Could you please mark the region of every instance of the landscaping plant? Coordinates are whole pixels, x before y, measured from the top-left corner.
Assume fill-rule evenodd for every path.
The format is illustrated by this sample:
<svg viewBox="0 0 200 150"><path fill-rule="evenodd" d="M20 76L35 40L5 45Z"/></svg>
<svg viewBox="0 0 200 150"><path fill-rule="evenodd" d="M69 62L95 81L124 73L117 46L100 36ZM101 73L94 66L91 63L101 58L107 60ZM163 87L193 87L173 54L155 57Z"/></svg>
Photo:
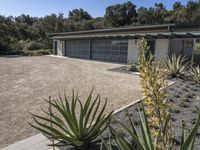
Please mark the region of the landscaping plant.
<svg viewBox="0 0 200 150"><path fill-rule="evenodd" d="M193 150L194 144L200 121L200 111L198 110L197 109L198 115L198 117L190 131L188 133L188 128L187 130L185 126L183 123L181 142L179 148L177 145L177 147L172 143L168 145L160 147L156 146L154 142L153 141L153 136L151 133L151 128L148 120L147 113L146 115L144 108L139 114L139 118L141 123L140 126L140 130L137 130L134 125L129 115L129 121L130 127L116 120L116 122L120 124L123 128L130 138L129 139L123 136L119 135L115 128L110 127L112 137L116 143L119 150L173 150L177 149L184 150ZM114 150L114 149L110 139L108 143L106 143L103 139L102 142L101 150ZM163 134L167 136L168 135L167 131L168 125L170 118L166 118L164 121L164 130L162 130ZM158 131L161 132L161 130Z"/></svg>
<svg viewBox="0 0 200 150"><path fill-rule="evenodd" d="M52 50L50 49L43 49L45 50L41 49L39 50L23 50L23 54L26 56L37 56L48 55L52 54Z"/></svg>
<svg viewBox="0 0 200 150"><path fill-rule="evenodd" d="M182 77L187 69L189 68L190 63L188 62L186 57L184 56L179 55L178 58L174 53L171 58L168 57L166 61L163 64L165 71L166 69L166 75L167 73L168 77L173 78L178 77Z"/></svg>
<svg viewBox="0 0 200 150"><path fill-rule="evenodd" d="M200 67L198 66L193 67L191 68L189 74L191 75L189 75L191 80L197 83L200 83Z"/></svg>
<svg viewBox="0 0 200 150"><path fill-rule="evenodd" d="M174 53L171 58L169 56L167 59L163 64L165 70L168 77L171 78L176 78L176 77L178 78L183 77L184 73L186 72L190 65L190 62L188 62L186 57L184 56L180 56L182 55L176 56Z"/></svg>
<svg viewBox="0 0 200 150"><path fill-rule="evenodd" d="M139 65L136 63L130 63L132 62L128 63L127 69L128 71L139 72Z"/></svg>
<svg viewBox="0 0 200 150"><path fill-rule="evenodd" d="M108 114L104 113L106 107L107 99L101 109L100 105L101 101L100 95L97 95L93 101L92 98L93 89L84 104L79 100L78 93L75 97L73 90L72 99L71 97L70 101L64 93L64 98L61 97L59 93L59 99L47 100L47 102L55 112L51 111L47 111L43 110L43 112L48 116L41 116L34 114L32 114L35 124L29 124L33 127L38 130L52 140L64 141L74 146L78 149L87 150L89 143L93 140L107 128L107 123L109 122L112 111ZM77 110L77 105L81 106L80 107L80 111L79 116Z"/></svg>

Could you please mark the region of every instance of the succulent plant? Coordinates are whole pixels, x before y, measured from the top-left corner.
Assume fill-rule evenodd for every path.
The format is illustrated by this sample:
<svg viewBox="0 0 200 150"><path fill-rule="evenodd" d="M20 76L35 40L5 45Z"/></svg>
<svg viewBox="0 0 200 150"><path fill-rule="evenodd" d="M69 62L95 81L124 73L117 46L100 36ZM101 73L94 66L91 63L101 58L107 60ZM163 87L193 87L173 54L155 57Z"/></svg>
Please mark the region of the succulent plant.
<svg viewBox="0 0 200 150"><path fill-rule="evenodd" d="M100 101L101 103L100 95L97 95L94 101L92 101L92 97L93 89L84 104L79 100L78 93L75 97L73 90L72 99L68 101L66 94L64 94L64 100L61 97L59 93L59 99L50 100L46 100L49 105L56 110L56 113L50 112L43 110L47 117L41 116L34 114L32 114L34 120L36 125L28 123L37 130L38 130L49 138L55 140L64 141L80 149L85 149L90 142L94 139L107 128L107 124L110 120L112 113L106 114L104 113L106 106L107 102L106 100L102 108L100 108ZM79 103L80 109L80 113L78 114L76 108Z"/></svg>
<svg viewBox="0 0 200 150"><path fill-rule="evenodd" d="M167 73L168 77L172 78L177 77L182 77L187 69L189 68L189 62L187 62L187 58L184 56L179 55L177 58L175 54L173 54L171 58L168 57L166 61L165 61L163 65L166 71L166 75Z"/></svg>
<svg viewBox="0 0 200 150"><path fill-rule="evenodd" d="M189 72L190 76L190 79L195 82L198 83L200 83L200 67L198 66L194 67L193 66L190 70L190 74Z"/></svg>

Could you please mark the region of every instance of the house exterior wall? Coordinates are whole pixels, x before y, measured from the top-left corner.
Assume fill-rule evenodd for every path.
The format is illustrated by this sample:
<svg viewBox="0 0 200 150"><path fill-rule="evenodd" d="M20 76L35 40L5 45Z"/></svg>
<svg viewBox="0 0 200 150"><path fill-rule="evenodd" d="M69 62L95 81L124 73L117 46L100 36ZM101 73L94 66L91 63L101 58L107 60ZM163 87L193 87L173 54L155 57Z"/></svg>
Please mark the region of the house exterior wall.
<svg viewBox="0 0 200 150"><path fill-rule="evenodd" d="M166 59L168 55L169 45L169 39L157 39L155 45L156 43L155 54L155 59L157 60L161 59L159 60L163 60Z"/></svg>
<svg viewBox="0 0 200 150"><path fill-rule="evenodd" d="M132 63L136 63L138 60L138 56L139 58L138 54L139 50L137 44L137 40L135 39L129 39L128 42L128 54L127 61Z"/></svg>
<svg viewBox="0 0 200 150"><path fill-rule="evenodd" d="M169 44L169 39L156 39L155 44L155 58L156 60L161 59L163 60L167 58L168 54ZM129 39L128 42L128 47L127 62L131 62L134 63L138 62L139 55L138 57L138 55L139 49L137 44L137 40L135 39ZM65 45L65 41L61 40L55 40L53 41L57 41L57 55L61 56L65 56L65 51L64 49ZM56 54L55 51L56 48L54 44L54 54Z"/></svg>
<svg viewBox="0 0 200 150"><path fill-rule="evenodd" d="M56 54L55 50L57 49L57 55L60 56L64 56L64 41L58 40L54 40L53 43L56 41L57 41L57 47L54 46L56 45L53 45L54 49L54 54Z"/></svg>
<svg viewBox="0 0 200 150"><path fill-rule="evenodd" d="M162 59L162 60L167 58L168 54L169 44L169 39L156 39L155 42L155 58L156 60L161 59ZM137 45L137 40L135 39L129 39L128 42L128 62L136 63L137 62L139 57L138 55L139 49Z"/></svg>
<svg viewBox="0 0 200 150"><path fill-rule="evenodd" d="M56 48L56 44L57 40L53 40L53 54L56 55L57 55Z"/></svg>

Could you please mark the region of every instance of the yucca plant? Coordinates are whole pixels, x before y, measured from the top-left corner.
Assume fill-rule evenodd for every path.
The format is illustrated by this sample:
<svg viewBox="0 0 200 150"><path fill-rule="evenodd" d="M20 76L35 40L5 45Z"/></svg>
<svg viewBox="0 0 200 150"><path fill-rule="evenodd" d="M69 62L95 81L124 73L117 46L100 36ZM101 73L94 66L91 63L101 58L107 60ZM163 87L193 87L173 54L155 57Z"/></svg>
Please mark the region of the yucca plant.
<svg viewBox="0 0 200 150"><path fill-rule="evenodd" d="M139 52L140 74L140 82L142 89L143 95L145 96L142 102L145 106L146 110L146 114L148 115L148 121L151 128L150 129L152 135L154 140L155 145L157 145L157 147L161 147L161 146L165 147L165 145L169 145L168 143L170 139L170 136L166 137L169 139L166 139L165 135L163 134L164 132L165 127L164 129L165 124L164 120L168 117L169 113L169 105L167 101L167 97L166 93L162 88L166 87L166 82L164 78L164 71L159 68L160 64L160 61L155 61L154 58L153 54L149 53L149 57L147 59L146 54L148 52L147 41L143 38L138 42L139 48ZM171 131L170 129L171 121L168 121L168 134L169 136Z"/></svg>
<svg viewBox="0 0 200 150"><path fill-rule="evenodd" d="M194 66L196 67L193 67L190 69L189 76L191 80L197 83L200 83L200 67L198 66Z"/></svg>
<svg viewBox="0 0 200 150"><path fill-rule="evenodd" d="M174 53L171 58L168 57L166 61L163 64L165 71L166 69L166 75L167 73L168 77L173 78L178 77L182 77L187 69L189 68L190 63L188 62L186 57L184 56L180 56L182 55L176 56Z"/></svg>
<svg viewBox="0 0 200 150"><path fill-rule="evenodd" d="M72 99L68 100L65 92L64 94L64 98L61 97L59 93L59 99L50 100L46 100L49 105L56 111L54 112L42 110L48 116L41 116L34 114L32 114L34 120L36 125L28 123L37 130L38 130L52 140L64 141L71 145L75 146L76 149L87 149L89 143L93 140L106 129L112 113L106 114L104 113L107 103L107 99L101 109L100 105L101 99L99 94L92 102L92 97L93 89L89 95L84 105L79 99L78 94L75 97L74 90L72 95ZM77 109L77 105L81 106L80 107L80 112L78 116Z"/></svg>
<svg viewBox="0 0 200 150"><path fill-rule="evenodd" d="M173 142L165 147L161 148L158 147L154 145L153 141L153 137L151 134L149 124L147 117L147 116L144 110L141 110L143 111L139 113L139 118L141 123L140 126L140 130L137 130L134 125L130 117L129 115L129 117L130 127L121 122L117 121L122 127L125 131L130 137L131 138L127 138L120 135L118 133L115 129L110 126L109 125L112 137L116 143L118 147L119 150L173 150L178 148L173 144ZM195 124L190 131L188 135L187 133L187 129L183 125L182 134L181 143L179 148L177 149L184 150L193 150L194 144L200 121L200 112L198 109L198 117ZM107 144L103 139L102 142L101 150L115 150L112 146L111 139ZM165 119L165 127L167 128L168 120L169 122L169 117ZM167 129L165 129L164 132L165 135L168 136Z"/></svg>
<svg viewBox="0 0 200 150"><path fill-rule="evenodd" d="M118 146L121 150L157 150L158 148L155 144L153 140L153 136L150 130L150 126L148 121L147 116L144 110L141 111L143 112L139 112L140 130L137 130L134 125L129 115L128 115L130 127L129 127L126 125L117 121L123 128L128 134L131 138L131 141L129 138L129 140L122 136L119 136L115 129L114 129L111 127L110 126L111 133L115 140ZM162 134L164 135L163 137L169 136L167 131L169 119L169 115L164 122L165 121L165 129ZM167 143L170 144L165 146L165 150L171 150L172 146L172 142L171 144ZM159 131L161 131L160 129Z"/></svg>

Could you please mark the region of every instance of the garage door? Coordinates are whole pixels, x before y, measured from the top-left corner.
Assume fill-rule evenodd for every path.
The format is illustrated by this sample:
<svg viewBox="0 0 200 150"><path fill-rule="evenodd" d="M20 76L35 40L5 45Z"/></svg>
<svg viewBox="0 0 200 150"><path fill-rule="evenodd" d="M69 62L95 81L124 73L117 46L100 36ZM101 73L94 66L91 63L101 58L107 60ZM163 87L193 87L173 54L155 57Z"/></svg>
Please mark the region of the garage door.
<svg viewBox="0 0 200 150"><path fill-rule="evenodd" d="M128 43L128 40L92 40L91 43L91 47L92 59L101 60L109 61L120 62L127 62Z"/></svg>
<svg viewBox="0 0 200 150"><path fill-rule="evenodd" d="M69 40L65 41L65 55L71 57L86 58L90 58L90 44L89 40Z"/></svg>

